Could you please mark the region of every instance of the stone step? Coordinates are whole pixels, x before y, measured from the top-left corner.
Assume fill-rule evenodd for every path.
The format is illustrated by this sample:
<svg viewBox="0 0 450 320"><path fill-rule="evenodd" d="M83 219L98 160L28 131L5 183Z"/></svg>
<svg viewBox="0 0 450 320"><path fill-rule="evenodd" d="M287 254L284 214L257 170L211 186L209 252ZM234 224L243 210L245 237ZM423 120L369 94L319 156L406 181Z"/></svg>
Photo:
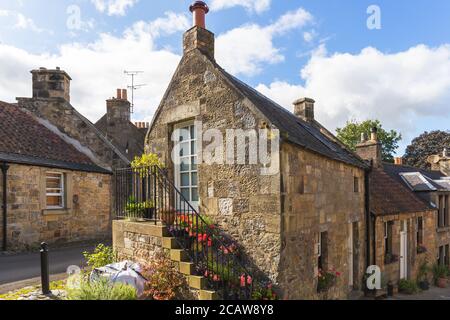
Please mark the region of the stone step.
<svg viewBox="0 0 450 320"><path fill-rule="evenodd" d="M169 237L164 237L162 240L162 244L163 248L168 249L180 249L180 246L176 239L177 238Z"/></svg>
<svg viewBox="0 0 450 320"><path fill-rule="evenodd" d="M188 254L185 250L181 249L171 249L170 252L170 258L172 261L179 262L189 262L190 259Z"/></svg>
<svg viewBox="0 0 450 320"><path fill-rule="evenodd" d="M207 301L218 300L219 300L219 296L217 292L216 291L200 290L199 295L199 300Z"/></svg>
<svg viewBox="0 0 450 320"><path fill-rule="evenodd" d="M203 290L207 287L207 280L205 277L199 276L195 276L191 275L190 277L189 275L189 285L192 289Z"/></svg>
<svg viewBox="0 0 450 320"><path fill-rule="evenodd" d="M185 275L193 275L195 271L195 267L193 263L187 262L179 262L179 272Z"/></svg>

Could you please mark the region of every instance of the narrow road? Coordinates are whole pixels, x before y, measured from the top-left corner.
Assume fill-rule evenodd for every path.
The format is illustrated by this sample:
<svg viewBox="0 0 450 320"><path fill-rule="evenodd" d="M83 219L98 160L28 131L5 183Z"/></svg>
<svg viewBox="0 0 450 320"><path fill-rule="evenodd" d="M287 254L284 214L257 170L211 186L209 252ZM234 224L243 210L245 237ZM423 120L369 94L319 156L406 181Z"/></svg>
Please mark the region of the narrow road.
<svg viewBox="0 0 450 320"><path fill-rule="evenodd" d="M29 253L7 256L0 256L0 285L33 278L40 276L40 253ZM96 246L92 244L88 245L85 244L77 246L52 250L50 246L49 258L50 270L51 275L65 273L68 267L72 265L81 266L85 262L82 253L85 251L92 251Z"/></svg>

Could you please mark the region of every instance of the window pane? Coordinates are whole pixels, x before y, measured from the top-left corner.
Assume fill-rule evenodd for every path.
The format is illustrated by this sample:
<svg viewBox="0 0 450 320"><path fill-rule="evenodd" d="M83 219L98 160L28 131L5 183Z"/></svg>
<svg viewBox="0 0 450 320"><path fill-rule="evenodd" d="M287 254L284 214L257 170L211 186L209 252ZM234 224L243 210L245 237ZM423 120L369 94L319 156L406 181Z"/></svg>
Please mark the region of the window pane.
<svg viewBox="0 0 450 320"><path fill-rule="evenodd" d="M56 178L51 178L47 177L46 182L47 189L48 188L60 188L61 184L61 179L60 177Z"/></svg>
<svg viewBox="0 0 450 320"><path fill-rule="evenodd" d="M47 196L47 206L50 207L62 207L62 197L58 196Z"/></svg>
<svg viewBox="0 0 450 320"><path fill-rule="evenodd" d="M189 173L182 173L181 176L181 185L182 187L189 186L190 186L190 184Z"/></svg>
<svg viewBox="0 0 450 320"><path fill-rule="evenodd" d="M183 172L189 171L190 169L189 159L187 158L185 158L181 160L180 171Z"/></svg>
<svg viewBox="0 0 450 320"><path fill-rule="evenodd" d="M197 143L196 141L192 141L191 144L191 155L196 155L197 153Z"/></svg>
<svg viewBox="0 0 450 320"><path fill-rule="evenodd" d="M190 129L190 135L191 139L195 140L196 138L196 133L195 126L191 126Z"/></svg>
<svg viewBox="0 0 450 320"><path fill-rule="evenodd" d="M192 173L191 178L191 185L193 186L197 186L198 182L196 181L198 180L197 177L197 173Z"/></svg>
<svg viewBox="0 0 450 320"><path fill-rule="evenodd" d="M182 188L181 191L182 194L186 200L190 201L190 189L188 188Z"/></svg>
<svg viewBox="0 0 450 320"><path fill-rule="evenodd" d="M190 154L189 151L189 143L181 143L180 146L180 156L186 156Z"/></svg>
<svg viewBox="0 0 450 320"><path fill-rule="evenodd" d="M185 141L190 140L190 132L188 128L181 128L177 130L179 131L178 135L179 134L180 141Z"/></svg>
<svg viewBox="0 0 450 320"><path fill-rule="evenodd" d="M198 189L196 188L192 188L192 201L197 202L199 199L198 193Z"/></svg>
<svg viewBox="0 0 450 320"><path fill-rule="evenodd" d="M192 171L197 171L197 164L198 158L196 157L192 157L191 161L192 167Z"/></svg>

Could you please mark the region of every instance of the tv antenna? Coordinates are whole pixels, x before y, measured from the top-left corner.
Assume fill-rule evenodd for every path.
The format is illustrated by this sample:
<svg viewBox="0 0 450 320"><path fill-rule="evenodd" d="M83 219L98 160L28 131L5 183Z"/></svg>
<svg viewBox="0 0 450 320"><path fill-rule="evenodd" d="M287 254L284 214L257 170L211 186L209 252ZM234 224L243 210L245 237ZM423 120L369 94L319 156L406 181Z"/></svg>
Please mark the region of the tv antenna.
<svg viewBox="0 0 450 320"><path fill-rule="evenodd" d="M125 74L130 77L131 77L131 86L127 86L128 89L131 89L131 94L132 98L131 103L131 113L135 112L134 111L134 91L143 87L147 85L145 84L143 84L135 85L135 77L140 74L145 73L142 71L129 71L125 70L124 73Z"/></svg>

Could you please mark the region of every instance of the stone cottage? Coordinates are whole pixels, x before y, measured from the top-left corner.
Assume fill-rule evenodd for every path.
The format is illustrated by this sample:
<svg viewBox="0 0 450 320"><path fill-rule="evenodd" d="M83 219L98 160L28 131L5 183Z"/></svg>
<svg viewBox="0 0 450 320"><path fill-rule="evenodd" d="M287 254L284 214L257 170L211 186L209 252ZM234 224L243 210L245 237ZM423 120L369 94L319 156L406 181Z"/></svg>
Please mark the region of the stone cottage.
<svg viewBox="0 0 450 320"><path fill-rule="evenodd" d="M8 171L4 170L3 176L6 180L3 197L7 203L2 215L4 243L14 247L22 248L33 245L43 240L50 242L68 242L103 237L111 234L111 206L113 202L114 188L110 176L114 169L128 166L135 156L142 155L144 148L144 140L147 129L141 123L139 128L130 121L130 103L127 98L127 90L118 89L116 97L106 100L106 114L94 125L72 106L70 100L70 87L71 77L64 71L59 68L53 69L40 68L32 71L32 98L17 98L18 104L2 103L0 112L3 116L0 129L0 151L5 155L0 161ZM59 196L51 198L58 202L55 206L47 205L45 191L46 180L59 184ZM55 178L46 177L47 173Z"/></svg>
<svg viewBox="0 0 450 320"><path fill-rule="evenodd" d="M2 226L0 233L2 244L1 250L20 250L33 248L43 241L51 244L105 238L110 234L111 171L98 165L92 155L68 137L59 133L48 123L15 104L0 102L0 166L1 170L0 197L2 208L0 219Z"/></svg>
<svg viewBox="0 0 450 320"><path fill-rule="evenodd" d="M196 1L191 7L194 17L195 25L185 33L183 42L184 54L155 115L146 138L146 152L158 154L166 166L170 180L200 214L210 217L244 248L248 266L255 268L274 282L283 299L316 299L321 297L317 290L319 269L339 271L340 275L328 298L345 298L355 289L360 289L365 265L365 171L368 167L366 163L347 149L314 118L314 101L308 98L300 99L294 103L293 114L228 73L217 64L214 57L214 34L205 28L205 18L208 8L204 2ZM145 242L156 234L148 231L153 226L114 221L114 245L121 252L134 257L165 242L157 239L150 244L133 242ZM258 137L269 137L268 148L279 145L266 161L254 158L257 151L250 149ZM244 151L244 155L226 151L218 146L212 153L213 162L199 150L209 150L214 141L226 141L230 145Z"/></svg>
<svg viewBox="0 0 450 320"><path fill-rule="evenodd" d="M422 264L426 263L430 266L435 263L437 250L436 219L436 208L427 203L403 183L401 176L396 173L405 171L397 158L395 165L382 162L381 144L378 138L376 127L374 128L368 141L363 140L357 146L357 153L364 159L370 161L371 169L369 177L370 207L370 221L368 225L370 238L370 248L368 256L371 265L378 265L384 274L384 281L391 282L396 288L400 279L416 279L418 270Z"/></svg>

